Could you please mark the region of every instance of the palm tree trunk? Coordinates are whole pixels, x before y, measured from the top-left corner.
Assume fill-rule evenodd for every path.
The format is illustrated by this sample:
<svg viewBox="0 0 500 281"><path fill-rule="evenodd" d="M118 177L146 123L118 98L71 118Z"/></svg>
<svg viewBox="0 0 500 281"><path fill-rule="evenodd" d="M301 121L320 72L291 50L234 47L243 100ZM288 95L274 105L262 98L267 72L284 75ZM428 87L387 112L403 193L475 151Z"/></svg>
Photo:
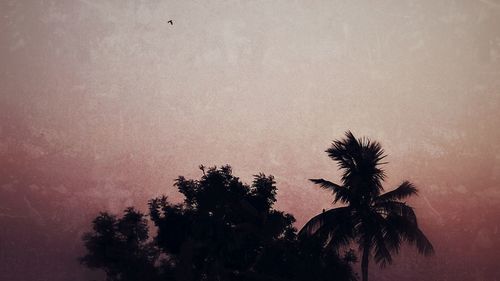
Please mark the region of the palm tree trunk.
<svg viewBox="0 0 500 281"><path fill-rule="evenodd" d="M362 281L368 281L368 269L369 259L370 247L367 245L365 245L363 249L362 260L361 265L362 277Z"/></svg>

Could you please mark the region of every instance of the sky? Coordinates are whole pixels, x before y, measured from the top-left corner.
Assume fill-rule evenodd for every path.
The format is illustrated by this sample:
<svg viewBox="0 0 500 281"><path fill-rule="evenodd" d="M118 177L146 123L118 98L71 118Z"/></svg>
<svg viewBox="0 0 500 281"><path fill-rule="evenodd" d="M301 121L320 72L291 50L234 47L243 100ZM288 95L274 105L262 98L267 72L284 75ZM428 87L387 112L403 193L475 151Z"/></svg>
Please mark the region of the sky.
<svg viewBox="0 0 500 281"><path fill-rule="evenodd" d="M173 201L181 199L172 184L176 176L201 177L197 166L232 165L235 174L248 182L259 172L275 175L278 188L277 208L295 214L298 228L324 208L331 208L332 196L308 182L308 178L326 178L338 183L340 173L324 151L347 130L380 142L388 155L386 190L408 178L420 189L420 196L410 201L416 210L420 225L437 248L434 258L417 257L413 248L404 249L391 267L369 272L377 280L498 280L500 249L500 0L435 1L194 1L2 0L0 10L0 280L89 280L96 275L84 269L75 259L82 254L81 235L89 229L92 218L102 209L117 213L129 205L145 208L148 199L165 193Z"/></svg>

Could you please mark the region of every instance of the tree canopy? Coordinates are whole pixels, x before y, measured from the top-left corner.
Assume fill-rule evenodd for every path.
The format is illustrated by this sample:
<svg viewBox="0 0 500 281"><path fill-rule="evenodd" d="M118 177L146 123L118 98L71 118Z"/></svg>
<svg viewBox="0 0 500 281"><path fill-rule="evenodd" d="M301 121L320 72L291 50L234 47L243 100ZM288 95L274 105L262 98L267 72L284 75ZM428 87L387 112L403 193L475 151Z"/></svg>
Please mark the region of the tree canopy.
<svg viewBox="0 0 500 281"><path fill-rule="evenodd" d="M295 220L293 215L274 209L273 205L276 201L276 183L273 177L260 174L255 175L252 183L247 185L234 175L230 166L205 168L201 165L202 175L199 180L187 179L181 176L177 178L174 185L185 198L181 204L173 204L164 196L149 200L149 214L145 215L133 208L127 208L121 218L102 212L93 222L93 230L83 237L87 252L80 261L88 267L104 270L109 281L161 280L193 281L206 280L277 280L304 281L308 280L329 281L356 280L351 265L356 259L352 252L342 254L325 250L322 240L315 237L300 239L293 224ZM154 227L154 231L149 230L149 226Z"/></svg>

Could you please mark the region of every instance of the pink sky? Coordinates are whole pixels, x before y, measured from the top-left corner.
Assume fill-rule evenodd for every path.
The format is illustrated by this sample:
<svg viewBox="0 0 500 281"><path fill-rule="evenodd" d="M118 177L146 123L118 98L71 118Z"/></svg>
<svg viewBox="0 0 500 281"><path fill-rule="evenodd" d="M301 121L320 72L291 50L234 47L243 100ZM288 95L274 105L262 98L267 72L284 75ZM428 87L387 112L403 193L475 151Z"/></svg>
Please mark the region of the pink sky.
<svg viewBox="0 0 500 281"><path fill-rule="evenodd" d="M145 206L147 199L162 193L178 199L171 182L178 175L200 177L198 165L232 164L235 174L247 181L257 172L276 175L279 191L278 208L294 213L299 228L313 214L330 207L331 197L308 182L310 177L325 177L337 182L339 174L324 150L346 130L380 141L389 155L387 189L408 178L421 189L421 196L411 201L438 253L432 258L415 257L413 249L404 250L394 265L382 271L371 271L380 280L497 280L500 270L497 265L500 253L500 2L492 0L474 1L218 1L22 1L1 1L0 7L0 280L87 280L85 270L74 261L81 252L80 235L86 230L92 217L101 209L116 212L129 205Z"/></svg>

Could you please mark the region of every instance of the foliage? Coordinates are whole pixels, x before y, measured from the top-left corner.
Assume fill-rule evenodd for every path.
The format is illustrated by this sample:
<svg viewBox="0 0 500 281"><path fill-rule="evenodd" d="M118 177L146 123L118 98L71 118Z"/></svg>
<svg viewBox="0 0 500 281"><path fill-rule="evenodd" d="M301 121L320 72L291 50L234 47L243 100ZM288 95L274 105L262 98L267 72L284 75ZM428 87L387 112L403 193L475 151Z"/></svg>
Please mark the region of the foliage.
<svg viewBox="0 0 500 281"><path fill-rule="evenodd" d="M84 239L88 254L82 258L82 262L89 267L105 269L109 281L134 280L176 280L180 281L219 280L355 280L350 264L354 261L351 253L343 257L323 249L321 240L315 238L298 239L296 230L292 224L296 221L292 215L274 209L277 188L273 177L262 174L255 175L251 185L246 185L233 175L231 166L213 167L206 170L201 166L203 174L200 180L187 179L181 176L175 181L175 185L184 198L182 204L171 204L165 196L149 200L149 218L155 229L155 236L148 240L148 225L144 215L130 208L126 210L123 218L118 219L104 212L93 221L93 232L85 235Z"/></svg>
<svg viewBox="0 0 500 281"><path fill-rule="evenodd" d="M119 280L128 281L144 279L147 280L158 280L157 268L153 265L158 256L158 252L152 244L148 242L148 228L145 215L132 208L127 208L122 218L118 219L114 216L107 213L102 213L93 220L93 232L85 234L83 238L85 246L88 250L88 254L80 259L82 263L91 268L100 268L104 269L109 281Z"/></svg>
<svg viewBox="0 0 500 281"><path fill-rule="evenodd" d="M383 150L378 142L373 142L368 139L356 139L351 132L347 132L344 139L334 141L331 147L326 150L330 158L337 162L339 168L342 172L341 179L341 185L322 179L311 179L311 181L325 189L332 191L334 198L333 204L340 202L347 206L328 210L312 218L303 228L300 232L301 236L315 236L323 240L325 246L331 249L337 249L354 241L359 245L359 249L362 253L362 277L364 281L368 279L368 260L372 255L376 263L384 266L392 262L392 255L399 252L400 246L404 242L416 245L419 252L425 255L430 255L434 251L431 243L419 228L414 210L402 200L418 193L415 186L406 180L394 190L383 194L382 182L385 178L385 174L380 165L385 164L381 161L386 157Z"/></svg>

